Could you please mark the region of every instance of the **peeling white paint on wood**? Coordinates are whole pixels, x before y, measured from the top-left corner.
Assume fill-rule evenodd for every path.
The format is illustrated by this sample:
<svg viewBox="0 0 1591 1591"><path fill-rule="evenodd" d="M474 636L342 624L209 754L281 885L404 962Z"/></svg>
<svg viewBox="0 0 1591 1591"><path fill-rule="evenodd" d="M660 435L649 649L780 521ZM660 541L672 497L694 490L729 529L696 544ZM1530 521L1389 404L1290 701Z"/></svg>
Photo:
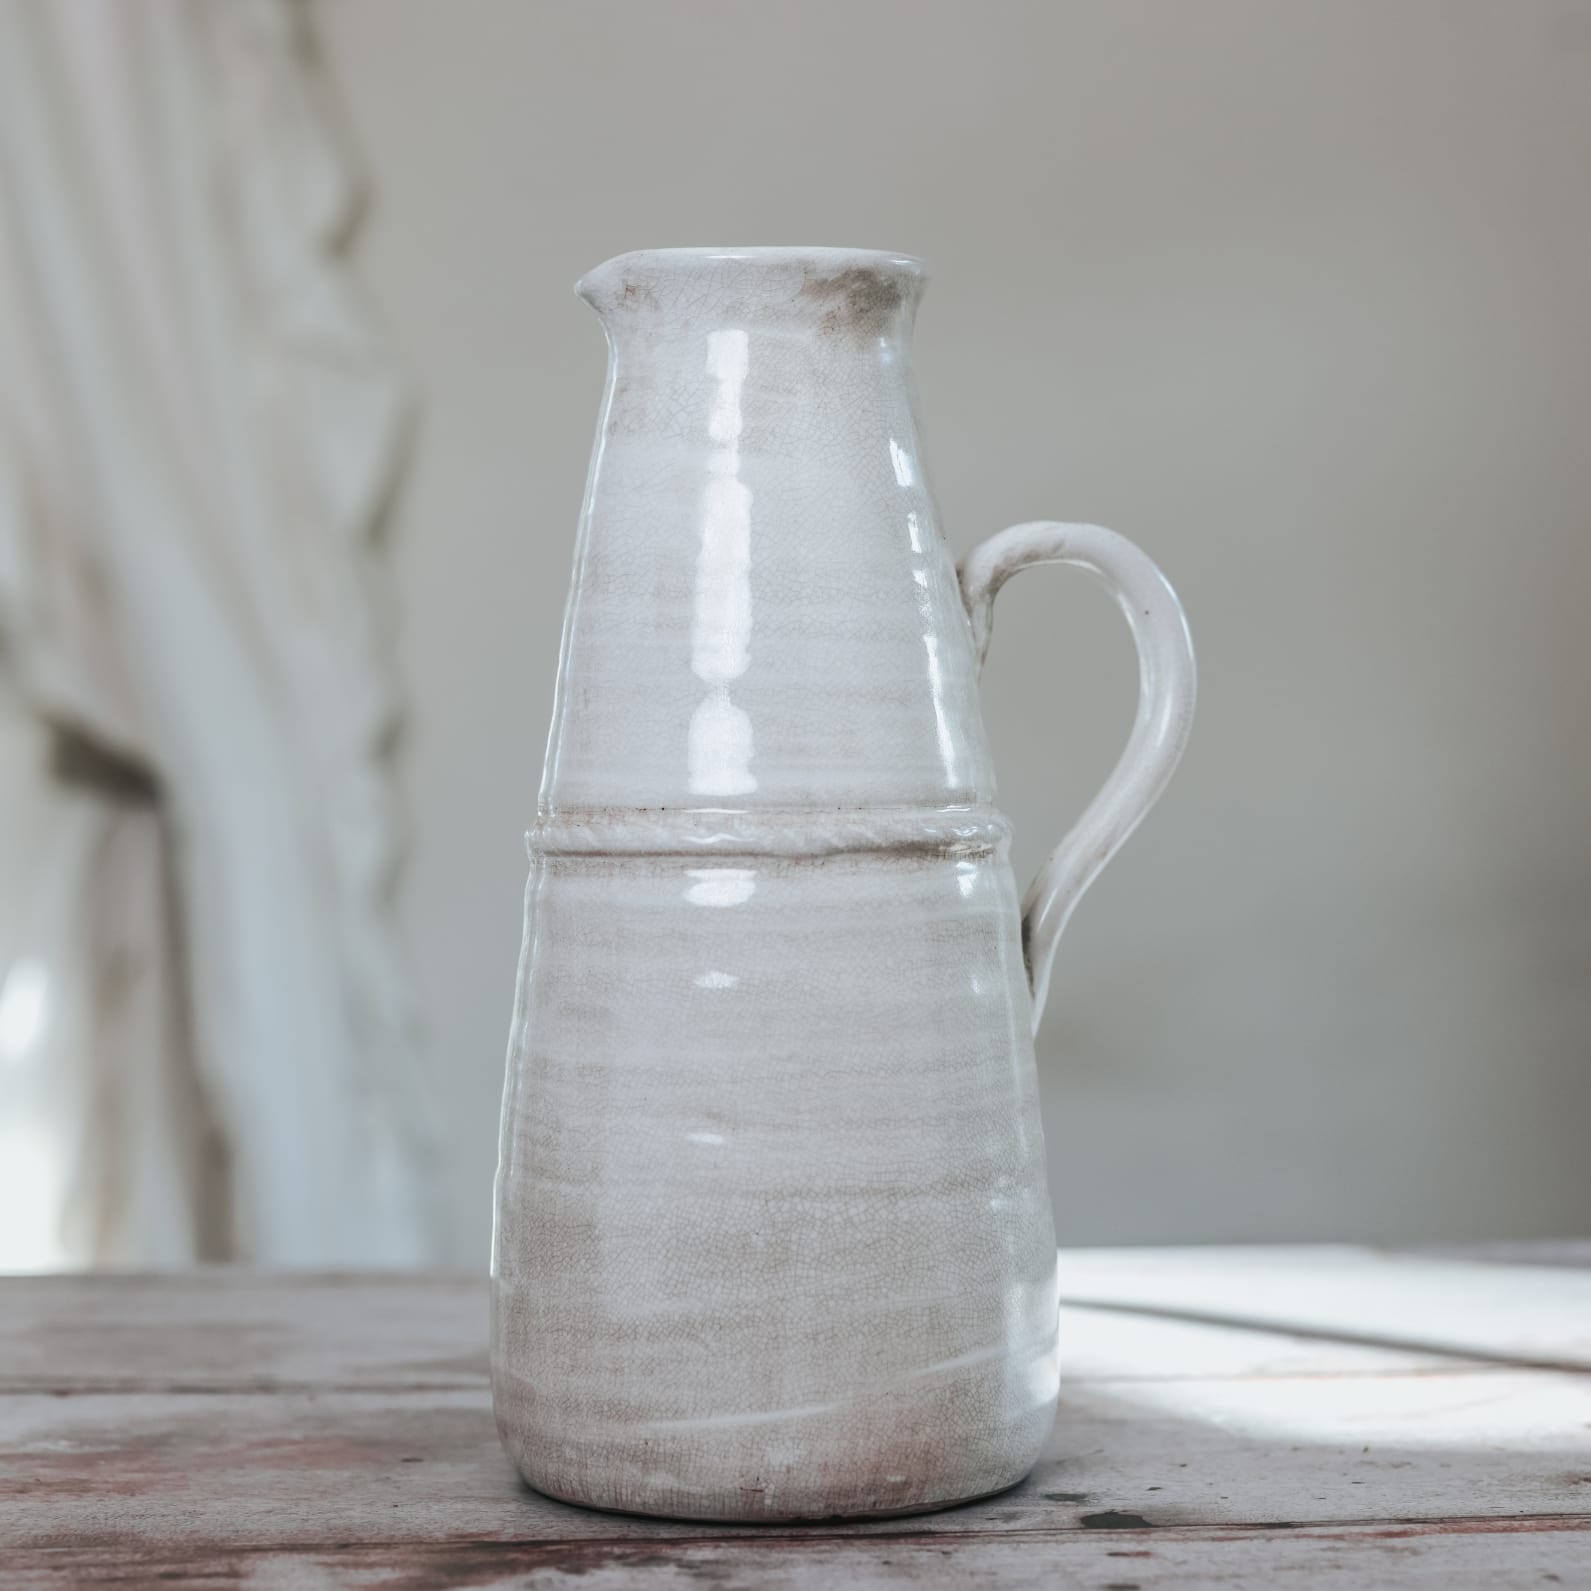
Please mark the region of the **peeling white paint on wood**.
<svg viewBox="0 0 1591 1591"><path fill-rule="evenodd" d="M701 1586L779 1591L877 1591L916 1586L999 1588L1003 1591L1067 1591L1074 1586L1116 1591L1231 1591L1249 1586L1274 1591L1315 1591L1323 1585L1441 1591L1473 1586L1493 1591L1540 1591L1584 1585L1591 1535L1584 1525L1541 1529L1533 1522L1526 1528L1464 1529L1366 1527L1284 1533L1191 1531L1144 1540L1141 1535L1107 1532L1037 1538L973 1535L951 1539L854 1540L821 1531L751 1540L693 1541L663 1550L642 1540L550 1545L365 1547L245 1555L219 1550L150 1557L142 1567L165 1583L258 1587L262 1591L324 1591L345 1587L424 1591L466 1586L482 1591L539 1591L560 1587L588 1591L698 1591ZM61 1587L128 1582L126 1557L110 1551L58 1561L31 1559L15 1584L19 1591L61 1591Z"/></svg>

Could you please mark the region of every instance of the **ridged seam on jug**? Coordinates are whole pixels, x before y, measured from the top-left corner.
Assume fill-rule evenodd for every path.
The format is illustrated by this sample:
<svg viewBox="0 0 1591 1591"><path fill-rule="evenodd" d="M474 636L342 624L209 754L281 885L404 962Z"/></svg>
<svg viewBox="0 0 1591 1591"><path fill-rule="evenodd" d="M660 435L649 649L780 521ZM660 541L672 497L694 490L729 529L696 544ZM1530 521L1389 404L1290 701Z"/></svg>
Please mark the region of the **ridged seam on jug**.
<svg viewBox="0 0 1591 1591"><path fill-rule="evenodd" d="M811 809L742 811L671 808L560 812L542 817L526 837L531 856L636 855L805 857L869 853L960 858L994 853L1010 840L1010 820L991 807L940 808L901 807L816 811Z"/></svg>

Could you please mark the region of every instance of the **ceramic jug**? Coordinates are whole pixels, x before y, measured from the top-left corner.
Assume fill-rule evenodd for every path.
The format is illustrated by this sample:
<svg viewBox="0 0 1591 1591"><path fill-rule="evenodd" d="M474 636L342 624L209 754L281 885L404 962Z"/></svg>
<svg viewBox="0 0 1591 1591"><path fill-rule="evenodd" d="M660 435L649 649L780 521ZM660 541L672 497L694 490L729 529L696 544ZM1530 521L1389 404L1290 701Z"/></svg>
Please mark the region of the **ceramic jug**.
<svg viewBox="0 0 1591 1591"><path fill-rule="evenodd" d="M1057 1281L1032 1041L1058 936L1076 900L1157 796L1182 752L1194 701L1193 653L1177 597L1153 563L1123 538L1095 526L1032 522L996 534L955 569L926 483L908 349L924 273L916 260L862 250L788 249L638 251L601 264L577 285L607 331L610 362L578 539L531 864L505 1092L493 1246L492 1372L500 1436L530 1485L557 1498L608 1509L711 1520L776 1520L917 1512L1001 1490L1028 1472L1048 1435L1057 1397ZM1120 765L1018 906L977 691L993 596L1015 570L1049 561L1079 565L1102 579L1125 611L1140 650L1141 706Z"/></svg>

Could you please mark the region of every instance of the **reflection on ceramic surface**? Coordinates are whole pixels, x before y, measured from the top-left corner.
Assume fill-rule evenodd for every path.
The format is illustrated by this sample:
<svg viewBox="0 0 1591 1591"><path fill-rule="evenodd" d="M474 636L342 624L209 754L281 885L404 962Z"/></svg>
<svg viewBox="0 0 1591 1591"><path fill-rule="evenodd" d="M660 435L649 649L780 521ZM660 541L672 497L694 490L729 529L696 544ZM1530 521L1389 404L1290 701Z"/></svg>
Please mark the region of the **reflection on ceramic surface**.
<svg viewBox="0 0 1591 1591"><path fill-rule="evenodd" d="M688 876L694 881L684 890L684 898L692 904L700 906L725 907L740 905L749 900L755 891L755 873L748 868L689 869Z"/></svg>
<svg viewBox="0 0 1591 1591"><path fill-rule="evenodd" d="M1056 939L1079 895L1159 792L1180 754L1192 708L1192 656L1177 599L1144 554L1098 527L1036 523L1000 533L954 569L925 480L909 375L909 337L923 278L916 261L856 250L655 251L608 261L580 284L609 335L609 375L577 552L532 863L506 1088L494 1242L493 1373L503 1441L531 1484L570 1501L698 1519L784 1519L921 1510L999 1489L1025 1474L1045 1438L1056 1398L1054 1254L1031 1037ZM1142 707L1120 767L1018 906L978 703L977 677L993 596L1013 571L1042 560L1080 563L1105 579L1132 624L1142 657Z"/></svg>
<svg viewBox="0 0 1591 1591"><path fill-rule="evenodd" d="M741 390L747 373L749 338L745 330L727 329L707 333L707 369L715 388L708 423L707 479L703 492L691 635L693 672L711 688L692 714L689 736L689 785L693 795L732 796L754 792L758 783L749 768L754 749L750 716L733 704L728 686L747 670L752 624L750 527L752 492L740 476Z"/></svg>

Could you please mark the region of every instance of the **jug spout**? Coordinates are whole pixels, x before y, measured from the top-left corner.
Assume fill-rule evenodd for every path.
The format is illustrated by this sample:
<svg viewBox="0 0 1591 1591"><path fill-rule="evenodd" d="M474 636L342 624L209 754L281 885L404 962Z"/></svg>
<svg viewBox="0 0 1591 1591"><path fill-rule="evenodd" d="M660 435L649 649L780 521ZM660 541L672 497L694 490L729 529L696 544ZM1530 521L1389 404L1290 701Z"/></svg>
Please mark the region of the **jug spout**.
<svg viewBox="0 0 1591 1591"><path fill-rule="evenodd" d="M703 325L809 329L816 333L874 339L909 334L926 275L920 262L910 257L874 250L822 247L708 248L645 249L616 256L591 270L576 284L576 293L596 310L611 334L628 322L644 322L685 332Z"/></svg>

